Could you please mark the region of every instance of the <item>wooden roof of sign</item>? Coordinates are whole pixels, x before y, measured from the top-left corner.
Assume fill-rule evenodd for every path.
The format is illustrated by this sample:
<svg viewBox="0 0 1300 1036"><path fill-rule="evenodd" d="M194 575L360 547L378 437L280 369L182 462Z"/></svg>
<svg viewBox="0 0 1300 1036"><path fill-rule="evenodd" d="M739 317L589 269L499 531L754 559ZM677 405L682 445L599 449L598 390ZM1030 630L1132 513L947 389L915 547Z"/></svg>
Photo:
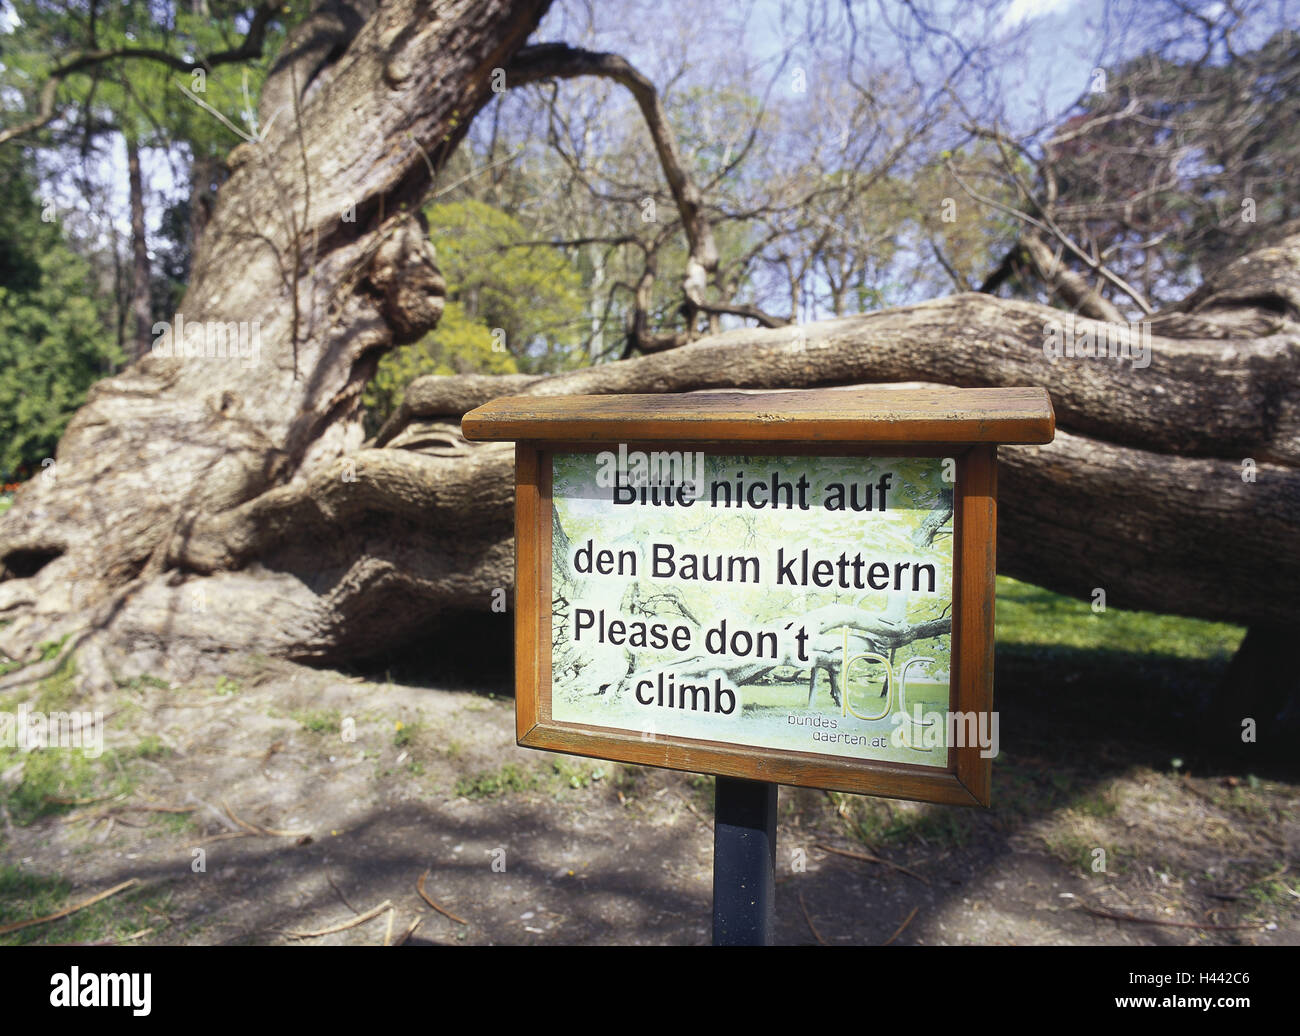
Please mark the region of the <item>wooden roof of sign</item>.
<svg viewBox="0 0 1300 1036"><path fill-rule="evenodd" d="M1041 387L892 389L884 386L846 389L828 388L790 391L748 391L550 396L528 395L498 398L464 415L462 433L471 440L598 442L733 442L967 444L1042 444L1053 440L1054 414L1048 392Z"/></svg>

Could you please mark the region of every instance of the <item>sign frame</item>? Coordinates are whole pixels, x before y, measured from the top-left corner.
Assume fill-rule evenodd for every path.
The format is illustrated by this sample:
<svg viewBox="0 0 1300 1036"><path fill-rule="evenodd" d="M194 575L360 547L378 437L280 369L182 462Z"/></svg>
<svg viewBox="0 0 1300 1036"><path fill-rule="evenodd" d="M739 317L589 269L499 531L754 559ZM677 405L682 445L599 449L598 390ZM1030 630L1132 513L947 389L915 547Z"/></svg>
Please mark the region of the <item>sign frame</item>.
<svg viewBox="0 0 1300 1036"><path fill-rule="evenodd" d="M467 440L515 440L516 582L515 586L516 740L523 747L733 778L957 805L990 805L992 760L976 744L949 748L945 766L928 766L723 742L556 721L551 718L552 523L551 518L551 458L557 453L665 449L704 453L877 458L915 456L955 459L952 612L949 712L988 713L993 707L994 584L996 565L997 444L1049 442L1054 434L1054 415L1045 389L896 389L878 388L622 396L506 397L467 413L462 426Z"/></svg>

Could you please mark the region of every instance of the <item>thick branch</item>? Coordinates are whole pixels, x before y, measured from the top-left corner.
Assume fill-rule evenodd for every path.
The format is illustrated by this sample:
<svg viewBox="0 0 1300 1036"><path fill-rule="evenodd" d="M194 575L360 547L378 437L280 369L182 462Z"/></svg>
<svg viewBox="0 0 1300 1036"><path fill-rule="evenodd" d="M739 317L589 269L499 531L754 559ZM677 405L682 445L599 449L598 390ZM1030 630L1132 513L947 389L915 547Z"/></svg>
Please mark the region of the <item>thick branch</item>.
<svg viewBox="0 0 1300 1036"><path fill-rule="evenodd" d="M1300 238L1291 238L1289 248L1269 249L1237 261L1197 296L1193 314L1178 312L1151 321L1149 367L1114 358L1049 358L1044 352L1044 327L1059 323L1062 312L1042 305L968 293L926 303L808 325L794 341L786 330L742 329L713 336L666 355L641 357L542 379L524 389L529 394L666 392L729 388L778 389L872 382L924 380L964 386L1042 385L1051 391L1060 424L1079 434L1163 453L1300 465L1300 327L1290 315L1290 298L1300 284ZM1196 339L1185 340L1160 333L1167 318L1176 332L1179 321L1195 320ZM1078 318L1074 334L1110 332L1107 326ZM1264 263L1270 286L1266 295L1254 271ZM412 388L417 394L430 391L420 380Z"/></svg>
<svg viewBox="0 0 1300 1036"><path fill-rule="evenodd" d="M1038 234L1031 231L1022 236L1021 243L1029 255L1037 272L1049 291L1057 293L1072 309L1081 314L1098 320L1116 323L1125 323L1124 315L1108 300L1089 284L1082 275L1068 268L1059 256L1055 255Z"/></svg>
<svg viewBox="0 0 1300 1036"><path fill-rule="evenodd" d="M755 320L761 327L774 328L789 326L791 321L783 318L772 316L753 306L740 304L722 304L704 303L699 307L702 312L713 314L726 314L744 317Z"/></svg>
<svg viewBox="0 0 1300 1036"><path fill-rule="evenodd" d="M621 56L584 50L563 44L543 44L523 48L515 56L506 71L506 83L513 87L546 80L598 76L618 82L631 92L642 113L687 235L689 254L683 288L687 300L697 311L704 303L704 292L718 265L718 253L709 221L704 213L701 193L686 170L675 136L653 83ZM693 337L693 315L688 315L688 333Z"/></svg>

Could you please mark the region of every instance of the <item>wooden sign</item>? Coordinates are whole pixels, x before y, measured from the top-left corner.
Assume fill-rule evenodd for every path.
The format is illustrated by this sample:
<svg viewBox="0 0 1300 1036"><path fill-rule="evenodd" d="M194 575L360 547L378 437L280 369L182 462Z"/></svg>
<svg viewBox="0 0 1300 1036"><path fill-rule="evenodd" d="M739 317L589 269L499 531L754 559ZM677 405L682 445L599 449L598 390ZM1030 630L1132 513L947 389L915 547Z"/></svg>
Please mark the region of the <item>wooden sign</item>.
<svg viewBox="0 0 1300 1036"><path fill-rule="evenodd" d="M1055 429L1050 400L1043 389L874 389L504 398L471 411L462 422L469 440L516 440L516 705L519 745L729 777L955 804L988 804L999 721L992 707L997 444L1048 443Z"/></svg>

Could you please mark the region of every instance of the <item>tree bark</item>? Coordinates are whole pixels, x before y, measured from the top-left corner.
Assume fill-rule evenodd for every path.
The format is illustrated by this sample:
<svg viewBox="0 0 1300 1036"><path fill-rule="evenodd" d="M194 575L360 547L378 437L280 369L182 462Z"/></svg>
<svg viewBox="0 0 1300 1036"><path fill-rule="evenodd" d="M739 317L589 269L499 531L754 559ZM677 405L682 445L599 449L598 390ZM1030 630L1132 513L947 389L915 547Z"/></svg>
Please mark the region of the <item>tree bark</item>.
<svg viewBox="0 0 1300 1036"><path fill-rule="evenodd" d="M1206 712L1206 733L1225 754L1234 756L1243 763L1255 763L1262 757L1272 762L1294 764L1296 731L1300 729L1300 680L1295 663L1291 635L1298 630L1294 621L1286 625L1254 625L1249 629L1222 682L1211 697Z"/></svg>
<svg viewBox="0 0 1300 1036"><path fill-rule="evenodd" d="M332 638L309 602L332 588L346 597L349 573L376 588L383 582L348 564L333 571L313 564L306 584L286 570L263 566L264 583L246 569L192 588L193 574L170 567L194 524L276 491L295 493L338 470L339 457L355 454L363 438L359 396L382 352L420 337L441 314L444 286L417 212L431 180L491 93L491 76L526 41L547 6L546 0L400 0L380 6L370 0L318 0L308 18L291 34L265 85L259 113L260 139L237 146L172 329L187 328L179 350L165 344L121 375L97 384L60 442L53 473L27 484L0 523L0 617L9 620L0 649L17 656L73 630L151 665L210 649L220 652L277 644L271 653L310 657ZM447 591L491 548L446 543L438 551ZM447 464L394 450L392 465ZM280 616L264 624L259 615L265 605ZM244 349L230 354L231 329Z"/></svg>

